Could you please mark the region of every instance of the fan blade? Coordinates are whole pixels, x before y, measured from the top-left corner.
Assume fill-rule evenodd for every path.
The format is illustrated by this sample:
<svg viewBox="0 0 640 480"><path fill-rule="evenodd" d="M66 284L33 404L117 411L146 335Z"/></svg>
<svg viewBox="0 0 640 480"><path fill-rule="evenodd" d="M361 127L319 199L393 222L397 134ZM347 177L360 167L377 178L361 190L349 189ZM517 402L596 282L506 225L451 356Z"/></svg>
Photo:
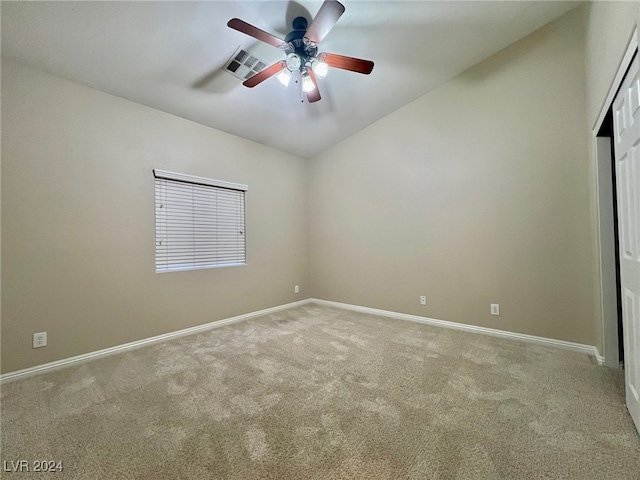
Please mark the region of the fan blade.
<svg viewBox="0 0 640 480"><path fill-rule="evenodd" d="M317 44L326 36L340 17L345 12L345 7L336 0L325 0L306 32L304 38L312 43Z"/></svg>
<svg viewBox="0 0 640 480"><path fill-rule="evenodd" d="M370 74L375 64L371 61L330 53L323 53L317 56L323 58L327 65L335 68L352 71L357 73Z"/></svg>
<svg viewBox="0 0 640 480"><path fill-rule="evenodd" d="M271 65L255 75L244 81L243 84L247 87L252 88L266 80L271 77L277 74L285 68L286 68L286 63L285 59Z"/></svg>
<svg viewBox="0 0 640 480"><path fill-rule="evenodd" d="M285 49L290 45L283 40L237 18L232 18L227 24L229 27L275 47Z"/></svg>
<svg viewBox="0 0 640 480"><path fill-rule="evenodd" d="M311 69L308 69L308 74L312 81L315 86L315 89L310 92L306 92L307 99L309 103L313 103L319 101L321 98L317 81L316 77L314 73Z"/></svg>

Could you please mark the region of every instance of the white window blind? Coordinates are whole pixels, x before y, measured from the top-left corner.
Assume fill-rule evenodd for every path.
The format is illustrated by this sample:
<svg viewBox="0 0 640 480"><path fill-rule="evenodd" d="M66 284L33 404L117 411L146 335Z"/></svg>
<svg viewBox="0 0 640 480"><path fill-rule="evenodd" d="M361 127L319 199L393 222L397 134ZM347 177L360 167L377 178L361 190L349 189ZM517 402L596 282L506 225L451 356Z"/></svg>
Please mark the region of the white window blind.
<svg viewBox="0 0 640 480"><path fill-rule="evenodd" d="M154 170L155 184L156 260L156 272L219 267L246 264L245 244L245 192L248 186L159 170Z"/></svg>

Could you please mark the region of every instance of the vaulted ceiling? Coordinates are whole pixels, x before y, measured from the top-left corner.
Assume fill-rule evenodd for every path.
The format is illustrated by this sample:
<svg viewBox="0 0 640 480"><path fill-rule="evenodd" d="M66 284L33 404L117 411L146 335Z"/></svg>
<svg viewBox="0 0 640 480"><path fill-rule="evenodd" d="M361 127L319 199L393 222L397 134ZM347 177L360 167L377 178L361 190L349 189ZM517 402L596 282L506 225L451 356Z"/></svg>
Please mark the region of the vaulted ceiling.
<svg viewBox="0 0 640 480"><path fill-rule="evenodd" d="M102 2L2 2L1 25L2 54L72 81L303 157L311 157L420 96L577 6L580 2L544 1L540 2L518 1L501 2L468 1L365 1L341 0L347 10L320 45L320 50L373 60L376 66L369 76L333 69L319 83L322 100L316 103L301 102L301 92L292 83L286 89L274 77L251 89L242 86L241 81L222 69L238 47L250 50L269 63L284 59L283 51L260 42L227 27L227 21L235 16L282 38L291 30L291 22L296 15L312 19L322 5L322 1Z"/></svg>

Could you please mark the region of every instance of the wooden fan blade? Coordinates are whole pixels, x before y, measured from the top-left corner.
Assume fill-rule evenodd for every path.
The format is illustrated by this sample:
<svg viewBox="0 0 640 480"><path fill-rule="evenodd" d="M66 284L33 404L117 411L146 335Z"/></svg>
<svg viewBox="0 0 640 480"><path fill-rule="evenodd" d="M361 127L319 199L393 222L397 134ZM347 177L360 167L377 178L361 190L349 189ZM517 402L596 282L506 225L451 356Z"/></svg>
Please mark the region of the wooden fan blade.
<svg viewBox="0 0 640 480"><path fill-rule="evenodd" d="M233 18L226 24L231 28L278 48L286 49L289 45L283 40L237 18Z"/></svg>
<svg viewBox="0 0 640 480"><path fill-rule="evenodd" d="M311 69L308 69L308 74L312 81L315 86L315 89L310 92L306 92L306 96L309 103L313 103L319 101L321 98L319 88L316 77L314 73Z"/></svg>
<svg viewBox="0 0 640 480"><path fill-rule="evenodd" d="M285 59L271 65L255 75L244 81L243 84L247 87L252 88L266 80L271 77L277 74L285 68L286 68L286 63Z"/></svg>
<svg viewBox="0 0 640 480"><path fill-rule="evenodd" d="M352 71L357 73L370 74L375 64L371 61L330 53L322 53L317 57L323 58L327 65L335 68Z"/></svg>
<svg viewBox="0 0 640 480"><path fill-rule="evenodd" d="M344 6L336 0L325 0L317 14L308 28L305 34L304 38L313 43L317 44L324 38L334 25L345 10Z"/></svg>

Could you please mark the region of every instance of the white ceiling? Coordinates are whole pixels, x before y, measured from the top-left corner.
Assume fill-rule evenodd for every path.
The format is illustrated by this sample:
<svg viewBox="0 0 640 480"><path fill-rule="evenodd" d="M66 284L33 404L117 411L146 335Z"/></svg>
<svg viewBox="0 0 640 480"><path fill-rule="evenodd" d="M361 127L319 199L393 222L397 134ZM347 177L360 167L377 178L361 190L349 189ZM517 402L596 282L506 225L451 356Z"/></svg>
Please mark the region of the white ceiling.
<svg viewBox="0 0 640 480"><path fill-rule="evenodd" d="M2 2L1 25L2 54L67 79L303 157L310 157L358 131L579 5L575 1L510 2L458 1L365 1L341 0L347 10L320 45L320 50L373 60L376 66L369 76L333 69L320 81L321 101L314 104L300 103L301 96L293 84L285 89L274 77L252 89L242 86L240 80L221 70L238 46L249 49L270 63L284 58L284 52L226 27L227 21L236 16L266 31L284 38L294 16L314 17L323 1L292 2L271 1L157 2Z"/></svg>

